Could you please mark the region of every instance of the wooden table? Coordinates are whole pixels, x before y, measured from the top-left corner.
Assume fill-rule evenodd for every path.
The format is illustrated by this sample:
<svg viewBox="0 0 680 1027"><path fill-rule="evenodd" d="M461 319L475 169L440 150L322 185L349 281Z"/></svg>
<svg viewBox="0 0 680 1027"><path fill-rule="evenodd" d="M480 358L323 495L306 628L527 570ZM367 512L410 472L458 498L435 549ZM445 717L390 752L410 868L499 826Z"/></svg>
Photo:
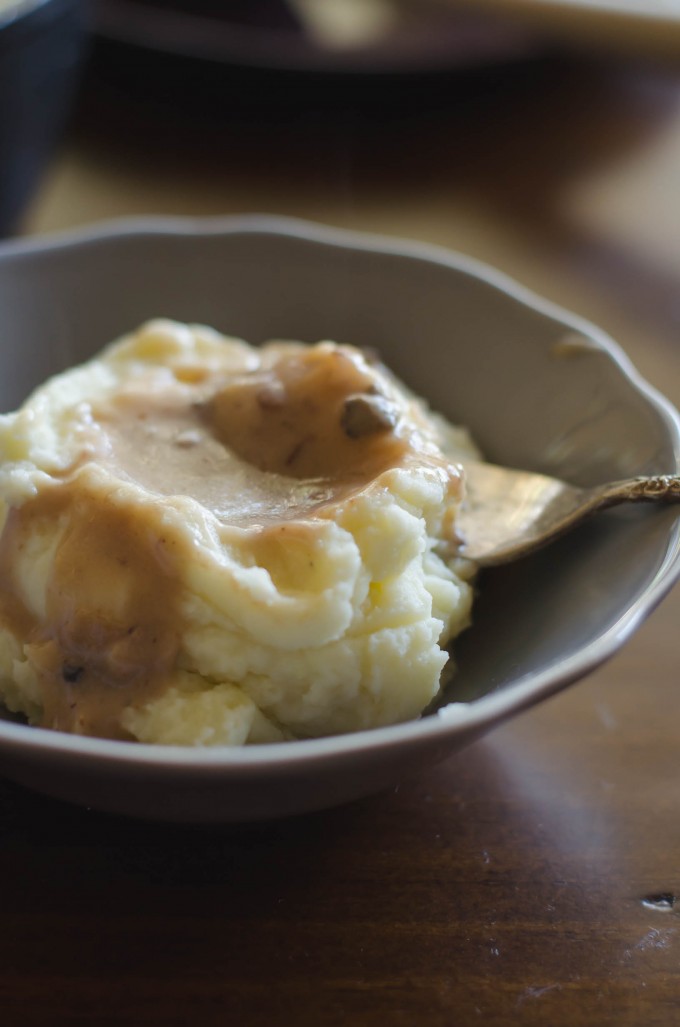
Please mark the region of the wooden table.
<svg viewBox="0 0 680 1027"><path fill-rule="evenodd" d="M680 681L678 675L680 591L676 590L616 658L599 672L416 780L405 781L391 793L304 819L248 829L187 829L137 823L63 805L4 782L1 788L0 868L4 879L0 941L0 1002L6 1024L140 1024L451 1025L456 1024L643 1025L680 1023ZM680 289L680 77L667 70L561 59L470 82L451 81L379 116L317 109L312 95L294 118L260 112L256 120L235 111L210 133L178 120L161 127L146 115L93 95L26 217L25 232L34 233L112 216L153 212L207 214L262 210L443 243L498 265L533 288L601 324L623 344L644 374L675 402L680 402Z"/></svg>

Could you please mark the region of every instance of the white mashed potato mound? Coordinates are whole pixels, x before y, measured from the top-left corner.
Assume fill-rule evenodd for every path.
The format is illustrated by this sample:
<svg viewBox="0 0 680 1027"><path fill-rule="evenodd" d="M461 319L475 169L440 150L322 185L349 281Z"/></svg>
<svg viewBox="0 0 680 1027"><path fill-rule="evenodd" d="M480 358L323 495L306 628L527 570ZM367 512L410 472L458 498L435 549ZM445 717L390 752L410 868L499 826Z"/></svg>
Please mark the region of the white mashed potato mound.
<svg viewBox="0 0 680 1027"><path fill-rule="evenodd" d="M125 703L118 718L123 735L142 742L189 746L243 745L349 732L416 719L438 694L449 657L446 646L470 622L472 565L444 553L440 544L452 500L444 476L414 463L388 468L370 488L337 505L336 517L313 516L300 531L293 520L278 527L274 535L238 525L225 528L214 514L189 494L157 494L107 464L93 410L140 381L143 391L191 390L197 367L218 373L235 368L247 372L258 364L258 351L205 327L155 320L109 347L89 363L55 377L33 393L19 411L0 417L0 526L9 526L12 514L75 474L87 494L101 490L109 510L143 511L146 529L177 554L172 571L178 578L178 639L162 688ZM68 505L55 516L34 519L19 549L6 544L2 562L11 568L13 598L19 597L34 636L24 637L16 620L0 624L0 696L11 711L24 714L32 724L46 724L41 646L47 636L58 556L74 527ZM90 598L97 615L116 622L134 584L113 574L74 585ZM464 433L447 428L447 447L458 447L451 459L474 452ZM82 667L64 666L63 675L75 695Z"/></svg>

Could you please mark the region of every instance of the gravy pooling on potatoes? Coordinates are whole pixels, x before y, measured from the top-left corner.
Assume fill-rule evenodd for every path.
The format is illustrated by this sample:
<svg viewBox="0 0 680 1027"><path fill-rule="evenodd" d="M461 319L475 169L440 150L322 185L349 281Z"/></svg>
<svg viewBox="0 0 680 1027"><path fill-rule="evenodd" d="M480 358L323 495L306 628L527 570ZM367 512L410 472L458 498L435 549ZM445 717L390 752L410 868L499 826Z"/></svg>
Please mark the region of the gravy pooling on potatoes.
<svg viewBox="0 0 680 1027"><path fill-rule="evenodd" d="M91 489L76 477L43 492L19 508L10 511L0 542L0 619L18 637L26 640L26 657L38 673L43 709L43 726L81 734L118 738L127 737L120 725L121 710L132 702L144 702L162 689L177 656L181 619L178 580L174 568L178 540L162 534L152 520L141 515L142 511L116 503L105 490ZM22 587L15 577L13 554L28 544L31 535L47 529L62 517L64 521L47 584L44 617L38 617L21 597ZM102 590L106 592L106 605L102 606Z"/></svg>
<svg viewBox="0 0 680 1027"><path fill-rule="evenodd" d="M94 413L110 444L109 460L116 469L150 491L162 495L186 494L197 500L223 523L246 528L319 515L332 516L332 507L370 485L384 471L413 460L430 465L459 486L459 472L419 431L397 400L386 393L389 388L385 375L343 348L329 344L307 349L297 344L271 344L263 349L262 366L253 371L201 381L197 374L196 384L155 396L131 389Z"/></svg>
<svg viewBox="0 0 680 1027"><path fill-rule="evenodd" d="M389 378L355 351L326 343L314 348L284 343L263 347L258 366L231 374L186 367L164 390L147 390L143 376L92 408L93 449L33 498L9 511L0 545L0 620L16 637L24 640L27 659L37 673L43 710L42 726L102 737L130 737L120 726L121 711L162 693L176 664L184 622L178 561L192 560L190 541L167 530L159 497L190 496L224 526L257 534L258 545L285 544L283 531L292 538L312 529L315 518L332 518L341 505L372 486L384 471L414 463L428 467L445 482L453 500L460 490L459 470L439 452L421 415L396 391ZM63 519L47 581L44 617L29 609L13 569L13 555L44 529ZM116 481L129 481L142 488L146 501L125 504L116 490ZM94 464L106 469L107 478L90 473Z"/></svg>

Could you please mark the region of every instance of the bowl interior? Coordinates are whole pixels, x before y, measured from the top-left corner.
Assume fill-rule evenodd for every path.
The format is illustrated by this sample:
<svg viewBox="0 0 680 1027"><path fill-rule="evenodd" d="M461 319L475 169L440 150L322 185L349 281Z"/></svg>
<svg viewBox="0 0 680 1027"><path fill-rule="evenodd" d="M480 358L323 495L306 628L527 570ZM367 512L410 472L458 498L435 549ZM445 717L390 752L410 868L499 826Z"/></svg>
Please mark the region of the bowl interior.
<svg viewBox="0 0 680 1027"><path fill-rule="evenodd" d="M643 473L678 471L677 427L640 384L630 377L595 330L519 294L512 294L459 258L388 245L386 249L357 239L298 226L238 221L219 230L131 230L43 246L20 245L0 251L0 408L10 410L41 380L79 361L148 318L160 316L205 323L254 343L277 337L315 341L326 338L377 348L392 369L454 422L467 425L490 460L545 471L585 484ZM673 511L638 510L608 513L546 550L512 567L486 573L481 580L474 624L457 646L458 672L451 697L473 699L551 668L610 631L655 579L673 545Z"/></svg>

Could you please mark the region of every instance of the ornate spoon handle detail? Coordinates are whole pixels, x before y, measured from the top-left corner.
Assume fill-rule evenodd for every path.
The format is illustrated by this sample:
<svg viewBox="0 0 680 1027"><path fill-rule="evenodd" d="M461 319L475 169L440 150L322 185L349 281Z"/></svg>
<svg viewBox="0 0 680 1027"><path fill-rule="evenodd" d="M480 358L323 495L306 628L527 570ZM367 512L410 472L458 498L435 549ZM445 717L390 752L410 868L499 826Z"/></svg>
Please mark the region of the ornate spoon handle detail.
<svg viewBox="0 0 680 1027"><path fill-rule="evenodd" d="M593 493L599 493L600 499L599 506L608 506L627 501L634 502L680 502L680 475L658 475L649 477L639 477L612 483L601 489L594 489Z"/></svg>

